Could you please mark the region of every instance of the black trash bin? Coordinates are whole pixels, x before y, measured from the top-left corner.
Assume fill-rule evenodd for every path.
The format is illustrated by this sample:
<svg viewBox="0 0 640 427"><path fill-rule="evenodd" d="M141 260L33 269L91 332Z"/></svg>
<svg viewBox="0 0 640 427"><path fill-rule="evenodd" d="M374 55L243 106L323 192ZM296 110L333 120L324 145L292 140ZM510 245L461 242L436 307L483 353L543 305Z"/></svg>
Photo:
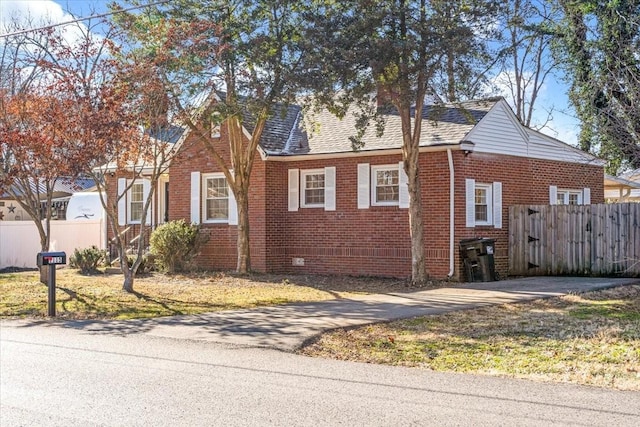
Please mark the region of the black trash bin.
<svg viewBox="0 0 640 427"><path fill-rule="evenodd" d="M460 249L468 281L473 282L484 282L497 280L497 276L495 270L494 251L495 253L495 239L482 238L460 240Z"/></svg>

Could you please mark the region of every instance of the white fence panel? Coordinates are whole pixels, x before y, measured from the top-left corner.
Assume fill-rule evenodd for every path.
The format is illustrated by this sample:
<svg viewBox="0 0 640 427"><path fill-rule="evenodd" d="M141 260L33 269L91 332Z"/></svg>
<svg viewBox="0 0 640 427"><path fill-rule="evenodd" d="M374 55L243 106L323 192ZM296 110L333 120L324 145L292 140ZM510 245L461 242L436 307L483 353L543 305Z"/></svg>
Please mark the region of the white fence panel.
<svg viewBox="0 0 640 427"><path fill-rule="evenodd" d="M0 269L9 267L32 268L36 267L36 254L41 251L39 235L35 224L31 221L0 221ZM50 251L66 251L68 258L76 248L86 248L94 245L100 248L106 248L106 239L103 220L84 220L80 221L51 221L51 230Z"/></svg>

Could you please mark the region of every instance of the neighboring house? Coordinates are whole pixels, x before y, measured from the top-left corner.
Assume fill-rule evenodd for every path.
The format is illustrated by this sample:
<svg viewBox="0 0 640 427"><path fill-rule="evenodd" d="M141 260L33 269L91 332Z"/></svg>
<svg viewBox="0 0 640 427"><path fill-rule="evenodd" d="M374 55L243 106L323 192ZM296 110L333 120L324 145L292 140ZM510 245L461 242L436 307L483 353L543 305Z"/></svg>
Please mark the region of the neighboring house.
<svg viewBox="0 0 640 427"><path fill-rule="evenodd" d="M378 139L373 128L364 135L365 148L354 152L349 138L355 134L355 119L348 114L342 121L327 112L303 119L300 107L292 106L268 120L252 172L250 194L250 221L252 269L259 271L410 277L411 257L406 179L402 167L400 118L393 114L388 114L384 135ZM451 105L438 105L427 108L423 116L420 163L425 232L426 265L430 277L462 279L462 266L458 246L460 240L475 237L496 238L496 268L502 276L508 274L508 207L515 204L586 204L603 202L603 162L573 147L521 125L504 99L494 98ZM209 238L197 261L203 269L233 269L236 264L237 217L233 195L217 165L200 144L185 144L171 165L165 186L161 186L150 225L180 218L200 225ZM132 193L121 212L123 222L140 223L140 219L132 217L138 198ZM221 151L228 148L224 125L219 134ZM244 120L247 139L253 130L251 120Z"/></svg>
<svg viewBox="0 0 640 427"><path fill-rule="evenodd" d="M636 169L636 170L628 172L617 177L606 175L604 184L605 196L607 201L615 203L640 202L640 169Z"/></svg>
<svg viewBox="0 0 640 427"><path fill-rule="evenodd" d="M52 220L66 220L66 209L71 196L75 193L83 191L92 188L95 184L92 179L80 178L73 179L67 178L60 178L55 181L52 202ZM31 219L27 213L22 208L12 195L3 191L0 195L0 220L9 221L26 221ZM46 190L43 183L39 183L37 187L34 182L31 189L41 195L41 199L46 199ZM43 201L42 208L46 205ZM22 192L18 190L18 195Z"/></svg>

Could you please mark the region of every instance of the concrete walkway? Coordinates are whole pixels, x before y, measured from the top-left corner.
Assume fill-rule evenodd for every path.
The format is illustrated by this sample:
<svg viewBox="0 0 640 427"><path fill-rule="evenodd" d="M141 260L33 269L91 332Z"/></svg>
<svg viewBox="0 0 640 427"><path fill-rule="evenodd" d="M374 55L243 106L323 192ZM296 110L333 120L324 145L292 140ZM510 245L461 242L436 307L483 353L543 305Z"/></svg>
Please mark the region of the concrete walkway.
<svg viewBox="0 0 640 427"><path fill-rule="evenodd" d="M431 315L485 306L552 297L575 292L583 292L617 286L640 283L639 279L586 278L564 277L532 277L528 278L494 282L462 284L458 286L406 293L378 294L320 302L292 304L262 308L140 320L116 321L89 321L23 320L2 322L2 328L11 327L17 328L48 324L52 326L76 329L91 334L113 334L117 335L144 334L151 336L174 339L198 340L244 346L273 348L285 351L294 351L309 339L328 330L426 315Z"/></svg>

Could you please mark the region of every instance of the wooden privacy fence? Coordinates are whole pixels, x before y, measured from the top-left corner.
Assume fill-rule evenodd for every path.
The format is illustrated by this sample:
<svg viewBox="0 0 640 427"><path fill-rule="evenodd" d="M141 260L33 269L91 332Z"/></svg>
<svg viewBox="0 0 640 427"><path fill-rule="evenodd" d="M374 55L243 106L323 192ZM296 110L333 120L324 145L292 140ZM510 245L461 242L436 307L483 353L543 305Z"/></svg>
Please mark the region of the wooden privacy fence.
<svg viewBox="0 0 640 427"><path fill-rule="evenodd" d="M620 204L577 205L514 205L509 208L509 274L514 275L605 275L640 276L640 202Z"/></svg>

